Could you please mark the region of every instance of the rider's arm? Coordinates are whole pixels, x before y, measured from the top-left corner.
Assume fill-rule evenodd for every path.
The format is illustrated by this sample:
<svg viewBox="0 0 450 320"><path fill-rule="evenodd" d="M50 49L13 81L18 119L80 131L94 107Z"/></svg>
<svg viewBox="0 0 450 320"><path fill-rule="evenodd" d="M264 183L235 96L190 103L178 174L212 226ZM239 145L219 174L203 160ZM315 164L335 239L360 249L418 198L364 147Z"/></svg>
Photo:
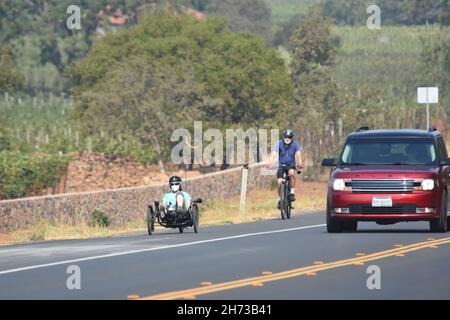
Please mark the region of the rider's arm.
<svg viewBox="0 0 450 320"><path fill-rule="evenodd" d="M295 154L296 165L298 166L302 165L302 147L299 142L298 144L297 142L297 150Z"/></svg>
<svg viewBox="0 0 450 320"><path fill-rule="evenodd" d="M297 151L295 155L296 159L296 163L297 165L301 165L302 163L302 151L300 150L301 151Z"/></svg>

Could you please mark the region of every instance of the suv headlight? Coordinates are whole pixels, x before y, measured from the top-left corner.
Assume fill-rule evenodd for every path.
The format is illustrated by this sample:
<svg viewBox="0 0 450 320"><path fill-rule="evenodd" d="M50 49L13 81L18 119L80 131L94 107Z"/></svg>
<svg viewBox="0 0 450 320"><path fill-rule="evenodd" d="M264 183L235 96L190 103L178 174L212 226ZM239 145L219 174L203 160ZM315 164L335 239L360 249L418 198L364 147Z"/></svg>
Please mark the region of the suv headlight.
<svg viewBox="0 0 450 320"><path fill-rule="evenodd" d="M422 189L426 191L430 191L434 189L435 185L435 183L433 179L424 179L422 182Z"/></svg>
<svg viewBox="0 0 450 320"><path fill-rule="evenodd" d="M349 182L351 181L347 179L334 179L333 182L333 186L332 186L334 191L352 191L352 188L350 187L348 187L347 188L346 183Z"/></svg>
<svg viewBox="0 0 450 320"><path fill-rule="evenodd" d="M414 186L415 184L414 190L421 191L430 191L434 190L435 186L435 182L434 179L415 179L414 182Z"/></svg>

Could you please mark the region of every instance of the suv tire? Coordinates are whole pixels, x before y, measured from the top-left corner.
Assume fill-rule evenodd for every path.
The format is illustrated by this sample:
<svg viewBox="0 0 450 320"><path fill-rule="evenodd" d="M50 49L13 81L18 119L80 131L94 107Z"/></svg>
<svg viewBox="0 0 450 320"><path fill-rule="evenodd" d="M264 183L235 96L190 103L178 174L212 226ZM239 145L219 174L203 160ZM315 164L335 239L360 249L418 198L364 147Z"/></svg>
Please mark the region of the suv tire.
<svg viewBox="0 0 450 320"><path fill-rule="evenodd" d="M327 227L327 232L330 233L341 233L343 230L343 226L342 222L332 219L329 211L327 209L327 215L326 219Z"/></svg>
<svg viewBox="0 0 450 320"><path fill-rule="evenodd" d="M351 232L356 232L358 227L358 221L348 221L343 223L343 227L344 231Z"/></svg>
<svg viewBox="0 0 450 320"><path fill-rule="evenodd" d="M446 233L447 231L447 206L448 204L447 193L448 192L444 191L442 200L441 204L441 208L440 212L439 219L431 221L430 222L430 231L436 233Z"/></svg>

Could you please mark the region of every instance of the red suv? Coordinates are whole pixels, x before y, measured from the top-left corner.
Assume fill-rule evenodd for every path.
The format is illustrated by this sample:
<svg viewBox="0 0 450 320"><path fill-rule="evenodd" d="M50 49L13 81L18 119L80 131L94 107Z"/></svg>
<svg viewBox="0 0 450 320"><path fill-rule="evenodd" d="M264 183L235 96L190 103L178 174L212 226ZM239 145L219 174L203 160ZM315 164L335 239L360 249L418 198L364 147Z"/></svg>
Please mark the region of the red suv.
<svg viewBox="0 0 450 320"><path fill-rule="evenodd" d="M333 233L345 231L357 231L358 221L371 221L384 225L408 221L429 221L431 232L446 232L448 228L448 207L450 163L443 137L435 128L429 131L415 130L376 130L372 131L365 127L349 135L338 160L332 159L323 159L322 166L333 167L330 177L327 204L327 228L329 233Z"/></svg>

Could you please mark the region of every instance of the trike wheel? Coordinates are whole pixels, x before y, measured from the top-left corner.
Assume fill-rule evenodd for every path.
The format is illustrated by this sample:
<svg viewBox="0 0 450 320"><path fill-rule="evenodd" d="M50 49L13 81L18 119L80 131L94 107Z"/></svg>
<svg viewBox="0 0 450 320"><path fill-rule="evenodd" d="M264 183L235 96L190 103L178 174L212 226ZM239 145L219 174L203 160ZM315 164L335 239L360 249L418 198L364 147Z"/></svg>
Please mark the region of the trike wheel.
<svg viewBox="0 0 450 320"><path fill-rule="evenodd" d="M198 209L199 208L195 207L193 209L192 215L194 231L196 233L198 233L199 225L199 216Z"/></svg>
<svg viewBox="0 0 450 320"><path fill-rule="evenodd" d="M150 206L149 205L147 216L147 224L148 234L151 235L152 235L155 229L154 226L154 215L153 208Z"/></svg>

